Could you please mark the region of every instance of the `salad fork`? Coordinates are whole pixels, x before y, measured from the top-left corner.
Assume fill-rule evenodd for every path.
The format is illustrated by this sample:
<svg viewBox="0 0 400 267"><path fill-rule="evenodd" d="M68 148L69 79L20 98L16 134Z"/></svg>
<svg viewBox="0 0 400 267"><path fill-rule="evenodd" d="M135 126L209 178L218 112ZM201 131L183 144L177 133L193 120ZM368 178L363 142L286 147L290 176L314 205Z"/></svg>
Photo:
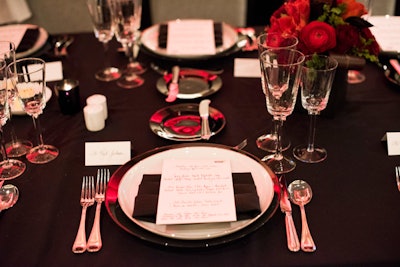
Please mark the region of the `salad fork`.
<svg viewBox="0 0 400 267"><path fill-rule="evenodd" d="M100 217L101 205L105 198L105 193L108 182L110 177L110 173L109 169L98 169L97 178L95 200L97 202L96 209L95 218L91 232L88 240L87 247L88 252L96 252L100 250L102 246L102 243L100 229Z"/></svg>
<svg viewBox="0 0 400 267"><path fill-rule="evenodd" d="M95 191L94 190L94 176L84 176L83 178L82 185L80 203L82 207L81 217L78 231L74 242L71 250L75 253L83 253L86 249L86 233L85 229L86 213L88 207L94 204Z"/></svg>

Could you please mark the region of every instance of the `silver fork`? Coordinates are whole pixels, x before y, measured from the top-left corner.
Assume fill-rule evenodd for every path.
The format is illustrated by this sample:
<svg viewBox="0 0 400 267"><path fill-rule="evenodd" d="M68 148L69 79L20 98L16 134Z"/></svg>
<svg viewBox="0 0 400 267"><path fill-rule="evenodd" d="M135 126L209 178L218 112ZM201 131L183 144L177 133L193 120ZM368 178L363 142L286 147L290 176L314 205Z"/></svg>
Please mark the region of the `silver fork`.
<svg viewBox="0 0 400 267"><path fill-rule="evenodd" d="M396 176L396 181L399 192L400 190L400 166L396 166L395 168Z"/></svg>
<svg viewBox="0 0 400 267"><path fill-rule="evenodd" d="M94 204L94 198L95 194L94 187L94 176L84 176L83 178L82 185L80 203L82 207L81 217L78 231L74 242L71 250L75 253L83 253L86 249L86 233L85 229L86 213L88 207Z"/></svg>
<svg viewBox="0 0 400 267"><path fill-rule="evenodd" d="M108 182L110 177L110 173L109 169L98 169L97 175L96 192L95 199L97 203L96 208L95 218L91 232L88 240L87 247L88 252L96 252L100 250L102 246L102 243L100 229L100 217L101 205L105 198L105 193Z"/></svg>

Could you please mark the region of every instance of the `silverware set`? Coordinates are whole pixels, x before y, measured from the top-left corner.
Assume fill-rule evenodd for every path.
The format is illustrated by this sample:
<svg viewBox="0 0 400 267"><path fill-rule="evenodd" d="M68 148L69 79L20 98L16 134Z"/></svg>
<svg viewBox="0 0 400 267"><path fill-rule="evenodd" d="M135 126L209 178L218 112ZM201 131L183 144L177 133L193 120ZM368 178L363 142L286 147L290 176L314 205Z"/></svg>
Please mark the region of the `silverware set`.
<svg viewBox="0 0 400 267"><path fill-rule="evenodd" d="M100 250L102 246L101 234L100 229L100 217L101 205L105 198L105 193L108 183L110 176L110 171L107 169L99 169L97 172L97 176L96 187L94 181L94 176L84 176L83 178L81 192L80 203L82 207L80 222L77 234L71 250L75 253L82 253L86 251L92 252L96 252ZM93 225L88 241L86 241L86 232L85 228L86 222L86 216L87 208L93 205L96 201L96 210L95 217Z"/></svg>
<svg viewBox="0 0 400 267"><path fill-rule="evenodd" d="M300 249L305 252L313 252L316 250L316 246L314 242L309 229L305 212L304 206L311 201L312 196L312 192L311 188L309 184L302 180L294 180L287 188L287 183L283 174L279 179L280 184L281 188L281 197L280 204L281 210L285 215L285 220L287 240L287 245L289 250L295 252L299 251ZM301 211L302 230L301 233L301 239L300 243L292 216L292 210L290 202L291 202L299 206Z"/></svg>

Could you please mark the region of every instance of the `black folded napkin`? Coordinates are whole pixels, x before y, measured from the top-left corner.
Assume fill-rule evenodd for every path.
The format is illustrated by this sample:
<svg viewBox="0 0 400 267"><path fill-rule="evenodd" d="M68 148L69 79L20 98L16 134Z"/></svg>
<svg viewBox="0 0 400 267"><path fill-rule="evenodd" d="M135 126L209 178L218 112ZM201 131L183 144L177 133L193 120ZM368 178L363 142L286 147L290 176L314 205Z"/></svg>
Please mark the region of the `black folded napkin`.
<svg viewBox="0 0 400 267"><path fill-rule="evenodd" d="M168 24L160 24L159 26L158 45L161 48L167 48L168 27ZM223 38L222 23L216 23L218 22L214 23L214 34L215 46L218 47L222 45L223 43Z"/></svg>
<svg viewBox="0 0 400 267"><path fill-rule="evenodd" d="M232 173L234 192L237 220L243 220L253 218L258 215L261 211L259 203L259 199L257 192L251 173ZM161 178L161 174L145 174L139 187L138 193L135 199L135 205L133 213L133 217L141 220L155 223L156 219L158 200L160 182Z"/></svg>
<svg viewBox="0 0 400 267"><path fill-rule="evenodd" d="M30 28L26 30L24 35L21 41L16 50L17 53L23 52L28 50L32 48L36 43L39 37L40 31L39 33L39 28Z"/></svg>

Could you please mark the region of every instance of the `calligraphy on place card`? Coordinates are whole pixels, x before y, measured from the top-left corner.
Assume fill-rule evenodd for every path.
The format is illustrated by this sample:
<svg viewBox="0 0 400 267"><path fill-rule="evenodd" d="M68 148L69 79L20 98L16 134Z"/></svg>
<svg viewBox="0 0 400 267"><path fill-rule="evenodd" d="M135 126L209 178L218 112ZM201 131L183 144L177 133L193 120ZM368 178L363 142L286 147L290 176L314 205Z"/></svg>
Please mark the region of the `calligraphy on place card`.
<svg viewBox="0 0 400 267"><path fill-rule="evenodd" d="M174 159L165 159L163 163L156 220L156 224L178 224L201 223L217 222L236 221L236 213L232 178L230 162L225 160L196 160Z"/></svg>

